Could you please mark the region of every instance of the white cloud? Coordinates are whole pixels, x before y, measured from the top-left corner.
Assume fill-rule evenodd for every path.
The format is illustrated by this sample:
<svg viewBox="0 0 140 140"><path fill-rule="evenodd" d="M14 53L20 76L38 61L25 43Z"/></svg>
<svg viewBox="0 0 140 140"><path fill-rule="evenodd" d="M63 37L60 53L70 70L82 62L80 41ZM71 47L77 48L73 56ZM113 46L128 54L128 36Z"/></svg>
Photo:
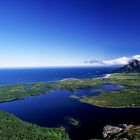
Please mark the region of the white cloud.
<svg viewBox="0 0 140 140"><path fill-rule="evenodd" d="M140 55L135 55L134 54L133 59L136 59L140 61Z"/></svg>
<svg viewBox="0 0 140 140"><path fill-rule="evenodd" d="M130 60L130 58L128 57L122 57L120 58L113 59L111 60L107 60L103 61L103 64L108 65L126 65Z"/></svg>
<svg viewBox="0 0 140 140"><path fill-rule="evenodd" d="M140 61L140 55L135 55L133 56L128 57L124 56L119 58L107 60L102 60L104 61L97 60L87 61L87 62L92 64L97 65L97 63L100 65L108 65L106 66L113 65L125 65L129 63L129 61L134 60L132 59L136 59Z"/></svg>

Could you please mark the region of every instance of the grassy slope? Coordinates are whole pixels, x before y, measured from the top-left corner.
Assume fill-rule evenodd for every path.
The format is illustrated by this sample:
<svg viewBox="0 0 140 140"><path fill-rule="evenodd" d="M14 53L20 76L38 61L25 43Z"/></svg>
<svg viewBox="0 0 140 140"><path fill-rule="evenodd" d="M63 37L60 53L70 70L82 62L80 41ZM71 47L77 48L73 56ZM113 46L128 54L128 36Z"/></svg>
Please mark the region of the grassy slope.
<svg viewBox="0 0 140 140"><path fill-rule="evenodd" d="M63 128L43 128L33 124L25 122L19 119L12 115L5 112L0 112L0 140L69 140L68 135L65 133Z"/></svg>
<svg viewBox="0 0 140 140"><path fill-rule="evenodd" d="M118 84L129 86L140 86L140 73L130 73L126 74L113 74L109 77L112 82Z"/></svg>

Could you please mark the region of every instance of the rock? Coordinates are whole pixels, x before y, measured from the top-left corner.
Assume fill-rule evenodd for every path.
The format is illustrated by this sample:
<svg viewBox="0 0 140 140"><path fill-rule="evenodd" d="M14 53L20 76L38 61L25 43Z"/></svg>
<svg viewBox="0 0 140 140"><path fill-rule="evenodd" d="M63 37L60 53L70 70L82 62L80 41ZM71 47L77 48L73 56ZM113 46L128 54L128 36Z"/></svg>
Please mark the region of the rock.
<svg viewBox="0 0 140 140"><path fill-rule="evenodd" d="M122 128L114 126L106 125L103 129L103 138L107 140L113 135L117 133L118 133L123 130Z"/></svg>
<svg viewBox="0 0 140 140"><path fill-rule="evenodd" d="M124 132L127 132L134 128L134 126L133 125L129 125L125 128Z"/></svg>
<svg viewBox="0 0 140 140"><path fill-rule="evenodd" d="M119 127L115 126L107 125L103 128L103 139L108 140L128 140L133 138L134 136L134 132L135 126L133 125L123 124L119 124Z"/></svg>
<svg viewBox="0 0 140 140"><path fill-rule="evenodd" d="M124 128L125 128L130 125L127 124L119 124L119 127Z"/></svg>

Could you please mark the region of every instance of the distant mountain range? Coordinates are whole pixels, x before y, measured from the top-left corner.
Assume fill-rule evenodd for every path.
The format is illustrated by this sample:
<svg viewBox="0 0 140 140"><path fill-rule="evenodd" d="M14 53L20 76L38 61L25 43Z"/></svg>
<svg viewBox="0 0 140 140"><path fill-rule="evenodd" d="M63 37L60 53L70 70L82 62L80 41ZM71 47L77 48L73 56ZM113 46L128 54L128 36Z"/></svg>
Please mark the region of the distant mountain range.
<svg viewBox="0 0 140 140"><path fill-rule="evenodd" d="M131 61L126 65L120 68L115 70L114 73L125 73L136 72L140 72L140 61L136 60L133 60Z"/></svg>

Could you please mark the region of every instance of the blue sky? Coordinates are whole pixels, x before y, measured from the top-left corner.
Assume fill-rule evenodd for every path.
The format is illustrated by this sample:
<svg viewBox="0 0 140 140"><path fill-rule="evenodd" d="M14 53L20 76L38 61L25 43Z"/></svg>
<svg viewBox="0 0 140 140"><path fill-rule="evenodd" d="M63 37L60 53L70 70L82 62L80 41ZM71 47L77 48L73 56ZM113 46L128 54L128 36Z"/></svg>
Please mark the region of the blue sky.
<svg viewBox="0 0 140 140"><path fill-rule="evenodd" d="M4 67L47 66L73 66L88 65L83 62L89 60L97 60L101 61L106 60L111 60L115 58L119 58L124 56L129 57L140 54L140 0L0 0L0 67Z"/></svg>

